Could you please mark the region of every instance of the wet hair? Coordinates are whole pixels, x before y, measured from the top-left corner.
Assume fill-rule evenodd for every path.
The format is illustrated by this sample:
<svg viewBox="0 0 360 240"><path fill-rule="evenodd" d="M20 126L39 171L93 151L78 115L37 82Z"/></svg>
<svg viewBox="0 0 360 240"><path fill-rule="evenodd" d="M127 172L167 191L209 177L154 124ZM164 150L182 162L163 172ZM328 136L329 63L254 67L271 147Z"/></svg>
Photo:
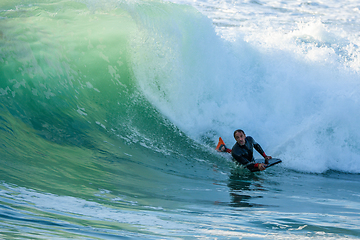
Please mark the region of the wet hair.
<svg viewBox="0 0 360 240"><path fill-rule="evenodd" d="M241 129L238 129L234 131L234 137L235 139L235 134L239 132L242 132L245 136L245 132Z"/></svg>

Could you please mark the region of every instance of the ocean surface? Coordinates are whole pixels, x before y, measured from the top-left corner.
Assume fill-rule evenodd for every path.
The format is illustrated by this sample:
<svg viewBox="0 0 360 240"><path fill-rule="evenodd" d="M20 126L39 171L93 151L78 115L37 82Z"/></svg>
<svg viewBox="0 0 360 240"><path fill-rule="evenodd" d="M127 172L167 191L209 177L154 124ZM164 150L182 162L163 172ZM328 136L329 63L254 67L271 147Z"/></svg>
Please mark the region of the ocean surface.
<svg viewBox="0 0 360 240"><path fill-rule="evenodd" d="M360 239L360 1L279 0L175 0L171 1L117 0L0 0L0 239ZM282 159L282 163L262 172L254 173L235 165L228 153L218 153L214 149L220 136L230 148L234 144L233 131L240 128L259 142L267 154ZM254 158L262 158L257 152Z"/></svg>

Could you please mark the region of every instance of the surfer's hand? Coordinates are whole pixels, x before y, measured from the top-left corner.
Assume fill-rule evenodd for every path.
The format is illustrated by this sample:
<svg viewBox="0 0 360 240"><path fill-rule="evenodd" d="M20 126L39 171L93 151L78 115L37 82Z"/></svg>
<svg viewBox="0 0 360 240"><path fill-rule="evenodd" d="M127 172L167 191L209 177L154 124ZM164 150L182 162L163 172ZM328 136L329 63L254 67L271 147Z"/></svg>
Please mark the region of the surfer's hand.
<svg viewBox="0 0 360 240"><path fill-rule="evenodd" d="M265 170L265 165L261 163L262 164L258 164L258 169L261 171Z"/></svg>
<svg viewBox="0 0 360 240"><path fill-rule="evenodd" d="M265 163L268 164L268 160L273 158L270 156L265 156Z"/></svg>
<svg viewBox="0 0 360 240"><path fill-rule="evenodd" d="M218 149L216 150L219 152L225 152L226 151L226 147L224 145L222 146Z"/></svg>

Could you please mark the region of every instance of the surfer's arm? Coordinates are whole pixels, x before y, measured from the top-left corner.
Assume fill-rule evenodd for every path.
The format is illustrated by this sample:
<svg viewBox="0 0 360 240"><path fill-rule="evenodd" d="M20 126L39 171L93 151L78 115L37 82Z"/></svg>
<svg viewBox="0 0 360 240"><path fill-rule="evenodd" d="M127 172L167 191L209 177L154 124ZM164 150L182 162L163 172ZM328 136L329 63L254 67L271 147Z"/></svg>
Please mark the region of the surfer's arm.
<svg viewBox="0 0 360 240"><path fill-rule="evenodd" d="M216 150L219 152L226 152L231 153L231 149L228 149L225 144L221 137L219 137L219 141L217 145Z"/></svg>
<svg viewBox="0 0 360 240"><path fill-rule="evenodd" d="M252 172L261 171L265 170L265 165L262 163L257 163L251 162L247 164L246 167Z"/></svg>
<svg viewBox="0 0 360 240"><path fill-rule="evenodd" d="M255 149L259 152L259 154L263 156L265 160L268 160L272 158L271 156L267 156L259 144L254 141L254 145L253 143Z"/></svg>
<svg viewBox="0 0 360 240"><path fill-rule="evenodd" d="M218 151L223 152L231 153L232 150L226 147L226 145L221 145Z"/></svg>
<svg viewBox="0 0 360 240"><path fill-rule="evenodd" d="M234 160L238 163L243 165L247 168L252 172L261 171L265 170L265 165L261 163L257 163L253 161L250 161L246 158L244 156L235 154L236 151L232 151L232 156Z"/></svg>

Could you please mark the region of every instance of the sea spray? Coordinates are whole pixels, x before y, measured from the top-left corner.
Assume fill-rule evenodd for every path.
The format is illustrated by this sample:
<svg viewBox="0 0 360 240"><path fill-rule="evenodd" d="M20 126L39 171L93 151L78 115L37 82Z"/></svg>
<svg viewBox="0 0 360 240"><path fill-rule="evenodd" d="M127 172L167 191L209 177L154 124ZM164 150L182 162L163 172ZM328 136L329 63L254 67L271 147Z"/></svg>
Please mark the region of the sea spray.
<svg viewBox="0 0 360 240"><path fill-rule="evenodd" d="M199 26L200 31L193 30L197 25L187 29L188 19L197 17L196 13L186 12L189 16L181 18L174 8L166 5L162 8L152 9L151 13L158 10L157 18L142 16L146 21L142 22L143 33L137 47L134 69L135 77L145 95L153 105L191 137L200 141L212 135L215 140L219 136L223 136L230 146L234 141L231 136L234 129L243 128L261 142L267 151L284 158L287 166L300 170L322 172L330 169L357 172L356 169L345 167L344 162L356 163L359 154L357 128L357 116L347 114L342 110L352 108L351 112L357 112L357 97L355 93L359 87L358 66L354 63L358 61L358 49L348 52L354 44L339 35L330 32L322 23L314 22L299 24L298 28L286 33L269 30L246 36L242 34L233 41L226 41L217 34L206 18L199 21L207 27ZM159 19L167 23L166 27L158 23ZM333 148L337 148L336 153L328 150ZM191 47L191 52L187 52L185 47ZM347 159L340 160L340 155Z"/></svg>

